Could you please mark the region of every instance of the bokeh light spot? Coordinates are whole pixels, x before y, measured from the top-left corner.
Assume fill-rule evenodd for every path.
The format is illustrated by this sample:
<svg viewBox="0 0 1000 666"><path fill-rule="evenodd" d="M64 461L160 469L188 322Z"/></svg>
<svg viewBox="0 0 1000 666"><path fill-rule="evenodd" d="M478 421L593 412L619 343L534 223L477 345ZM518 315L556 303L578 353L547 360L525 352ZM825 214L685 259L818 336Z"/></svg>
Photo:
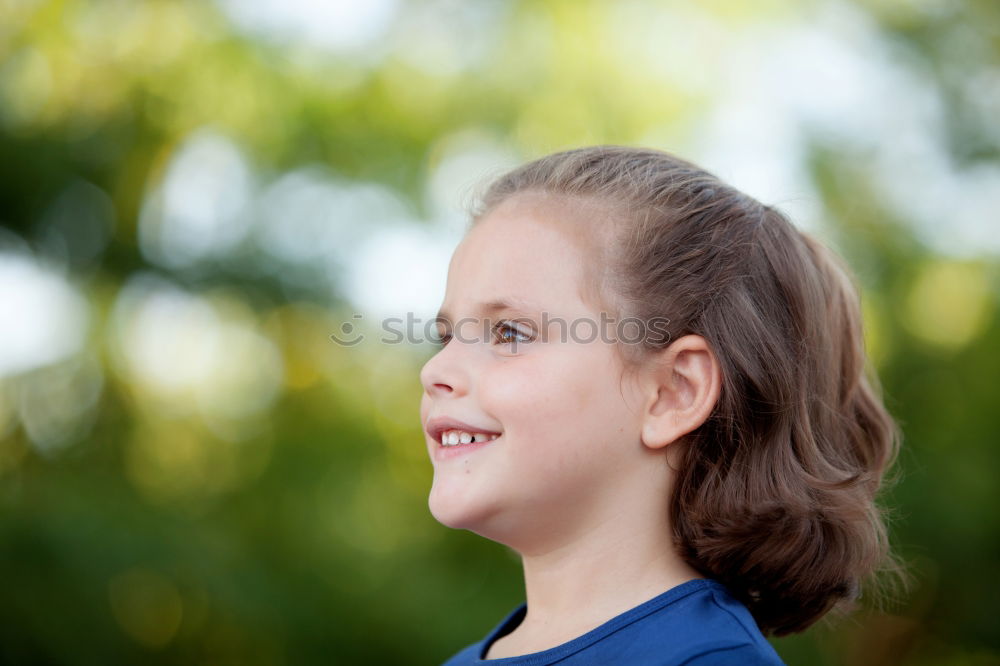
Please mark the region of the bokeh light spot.
<svg viewBox="0 0 1000 666"><path fill-rule="evenodd" d="M970 343L984 330L990 316L995 310L995 295L992 291L984 268L980 265L972 263L941 260L925 264L914 281L906 301L903 321L912 334L925 342L944 349L958 349Z"/></svg>

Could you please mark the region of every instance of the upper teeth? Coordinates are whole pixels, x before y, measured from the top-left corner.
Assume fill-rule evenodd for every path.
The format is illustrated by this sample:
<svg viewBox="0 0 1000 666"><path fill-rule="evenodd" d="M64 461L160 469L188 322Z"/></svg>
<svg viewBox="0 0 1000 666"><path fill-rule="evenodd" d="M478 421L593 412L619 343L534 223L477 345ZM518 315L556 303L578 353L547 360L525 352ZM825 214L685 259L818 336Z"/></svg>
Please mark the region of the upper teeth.
<svg viewBox="0 0 1000 666"><path fill-rule="evenodd" d="M457 430L450 430L442 433L441 438L442 445L447 446L452 446L460 444L467 444L473 442L480 442L491 441L497 438L497 434L473 433Z"/></svg>

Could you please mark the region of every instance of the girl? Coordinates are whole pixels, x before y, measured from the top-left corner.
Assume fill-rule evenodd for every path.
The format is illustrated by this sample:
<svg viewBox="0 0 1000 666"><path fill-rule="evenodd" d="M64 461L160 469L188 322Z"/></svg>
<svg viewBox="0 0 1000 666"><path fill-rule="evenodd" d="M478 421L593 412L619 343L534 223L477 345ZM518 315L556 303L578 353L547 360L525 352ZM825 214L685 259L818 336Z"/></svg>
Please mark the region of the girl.
<svg viewBox="0 0 1000 666"><path fill-rule="evenodd" d="M874 497L898 447L898 429L866 377L858 297L846 270L831 252L775 211L693 165L663 152L604 145L553 154L505 174L488 188L470 229L452 257L439 325L443 348L423 367L421 416L435 473L428 503L434 518L448 527L470 530L516 550L523 562L526 599L482 640L455 654L446 664L781 664L764 635L800 632L835 607L857 599L861 583L889 560L885 531Z"/></svg>

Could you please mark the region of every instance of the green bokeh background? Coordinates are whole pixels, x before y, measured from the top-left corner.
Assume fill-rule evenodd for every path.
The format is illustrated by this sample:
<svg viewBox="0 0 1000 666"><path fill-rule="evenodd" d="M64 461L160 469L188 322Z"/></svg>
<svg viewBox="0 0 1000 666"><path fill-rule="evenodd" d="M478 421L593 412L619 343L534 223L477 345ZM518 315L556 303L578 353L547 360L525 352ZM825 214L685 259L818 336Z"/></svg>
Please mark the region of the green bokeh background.
<svg viewBox="0 0 1000 666"><path fill-rule="evenodd" d="M85 311L54 334L78 343L43 360L7 357L0 394L0 662L20 664L299 664L322 663L436 664L483 635L524 598L519 563L507 548L437 525L426 509L431 473L419 421L419 369L432 351L427 345L334 345L329 338L358 306L350 285L322 254L295 262L250 232L233 242L162 248L150 239L169 216L162 193L180 153L194 145L206 150L199 178L211 178L215 167L238 174L214 193L216 219L257 219L263 192L289 174L304 174L353 202L335 221L341 254L349 259L357 240L393 221L431 228L443 214L429 191L449 159L485 145L498 167L583 143L651 144L697 160L711 152L691 139L704 118L736 98L754 99L766 109L775 91L851 90L857 73L788 59L788 76L766 90L746 88L735 62L821 25L858 37L861 63L874 51L921 97L858 102L856 117L908 118L930 98L939 130L937 159L952 186L935 190L917 158L912 172L885 167L907 146L903 132L874 135L848 111L841 124L802 124L800 154L767 145L751 159L795 161L814 205L812 228L848 258L863 290L868 346L889 406L905 432L898 483L888 492L893 542L913 573L914 586L898 603L773 642L788 664L1000 664L1000 517L996 477L1000 469L1000 342L997 243L976 242L956 226L959 215L985 238L1000 234L1000 218L987 189L1000 182L1000 5L992 0L681 2L381 2L367 24L351 23L350 3L288 3L317 13L310 24L348 27L323 39L239 19L253 3L0 0L0 281L0 327L20 331L35 292L6 267L31 264L75 292ZM478 171L469 169L469 182L445 180L445 196L458 201ZM906 201L909 193L941 213L930 221Z"/></svg>

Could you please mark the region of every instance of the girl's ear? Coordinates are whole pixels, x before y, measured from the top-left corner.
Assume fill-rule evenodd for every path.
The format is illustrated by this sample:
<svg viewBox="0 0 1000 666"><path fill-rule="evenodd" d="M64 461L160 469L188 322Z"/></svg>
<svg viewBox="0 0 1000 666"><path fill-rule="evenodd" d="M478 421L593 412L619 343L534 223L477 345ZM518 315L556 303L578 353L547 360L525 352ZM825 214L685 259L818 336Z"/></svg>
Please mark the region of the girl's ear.
<svg viewBox="0 0 1000 666"><path fill-rule="evenodd" d="M661 448L676 441L702 424L712 412L720 396L722 381L721 368L714 353L706 340L699 335L686 335L676 340L659 352L656 360L649 364L644 389L646 397L641 435L643 443L649 448Z"/></svg>

